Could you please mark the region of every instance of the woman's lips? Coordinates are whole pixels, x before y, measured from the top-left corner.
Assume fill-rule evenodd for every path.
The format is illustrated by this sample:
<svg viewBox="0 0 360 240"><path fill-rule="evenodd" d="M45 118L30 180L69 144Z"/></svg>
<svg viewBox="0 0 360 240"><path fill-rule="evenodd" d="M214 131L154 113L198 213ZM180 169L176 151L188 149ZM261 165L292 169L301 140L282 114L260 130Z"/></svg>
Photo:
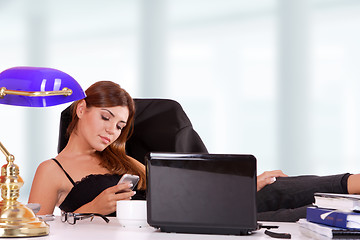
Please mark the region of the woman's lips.
<svg viewBox="0 0 360 240"><path fill-rule="evenodd" d="M106 142L106 144L110 142L110 139L106 137L102 136L100 136L100 137L105 144Z"/></svg>

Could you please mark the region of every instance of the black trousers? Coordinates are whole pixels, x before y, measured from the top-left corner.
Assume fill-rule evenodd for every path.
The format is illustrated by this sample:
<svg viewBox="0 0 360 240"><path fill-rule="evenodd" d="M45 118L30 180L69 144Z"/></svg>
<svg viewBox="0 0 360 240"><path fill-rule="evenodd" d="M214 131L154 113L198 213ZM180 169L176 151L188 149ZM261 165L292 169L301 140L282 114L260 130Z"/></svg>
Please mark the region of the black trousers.
<svg viewBox="0 0 360 240"><path fill-rule="evenodd" d="M257 216L259 221L279 221L294 222L301 218L306 218L306 208L314 202L314 193L318 192L337 193L347 193L347 179L350 174L340 174L342 175L320 176L315 176L311 175L294 177L289 177L277 178L277 181L272 184L266 186L257 193L257 206L258 214Z"/></svg>

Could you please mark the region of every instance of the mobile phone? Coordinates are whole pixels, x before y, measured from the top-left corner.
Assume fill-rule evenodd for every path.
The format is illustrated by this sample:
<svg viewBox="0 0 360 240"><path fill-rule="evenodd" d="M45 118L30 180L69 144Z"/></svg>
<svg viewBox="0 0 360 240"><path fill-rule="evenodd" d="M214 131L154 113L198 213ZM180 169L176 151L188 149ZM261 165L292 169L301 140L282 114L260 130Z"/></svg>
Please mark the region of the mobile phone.
<svg viewBox="0 0 360 240"><path fill-rule="evenodd" d="M118 184L126 182L129 182L133 184L133 187L132 185L131 190L133 190L137 184L139 180L139 176L135 175L128 174L124 174L119 181Z"/></svg>

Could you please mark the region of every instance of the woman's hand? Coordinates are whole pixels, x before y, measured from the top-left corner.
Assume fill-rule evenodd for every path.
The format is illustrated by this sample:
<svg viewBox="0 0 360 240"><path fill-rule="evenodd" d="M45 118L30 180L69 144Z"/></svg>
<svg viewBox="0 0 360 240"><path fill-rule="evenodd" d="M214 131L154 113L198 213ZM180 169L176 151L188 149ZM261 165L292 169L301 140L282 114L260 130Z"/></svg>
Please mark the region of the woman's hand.
<svg viewBox="0 0 360 240"><path fill-rule="evenodd" d="M106 189L98 195L95 199L79 208L74 212L91 213L97 213L101 214L106 215L110 214L116 211L116 202L120 200L130 200L131 198L136 193L129 188L133 186L128 183L121 183Z"/></svg>
<svg viewBox="0 0 360 240"><path fill-rule="evenodd" d="M274 170L272 171L266 171L258 176L257 177L257 191L261 190L264 187L269 184L271 184L276 181L276 177L287 177L289 176L285 174L280 170Z"/></svg>

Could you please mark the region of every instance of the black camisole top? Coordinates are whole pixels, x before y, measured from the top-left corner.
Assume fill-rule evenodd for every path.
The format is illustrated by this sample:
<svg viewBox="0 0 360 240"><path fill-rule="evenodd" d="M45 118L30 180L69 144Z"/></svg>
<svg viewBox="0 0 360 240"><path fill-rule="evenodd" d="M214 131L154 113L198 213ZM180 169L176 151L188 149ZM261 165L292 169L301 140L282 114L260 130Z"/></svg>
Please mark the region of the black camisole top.
<svg viewBox="0 0 360 240"><path fill-rule="evenodd" d="M120 179L122 175L116 174L91 174L85 177L80 181L74 182L70 176L56 159L53 159L59 166L62 169L69 180L73 185L73 187L59 207L62 210L66 212L73 212L77 209L96 198L101 192L108 188L116 185ZM144 190L136 190L136 194L132 198L132 200L146 200L146 195ZM116 212L108 215L110 216L116 216Z"/></svg>

